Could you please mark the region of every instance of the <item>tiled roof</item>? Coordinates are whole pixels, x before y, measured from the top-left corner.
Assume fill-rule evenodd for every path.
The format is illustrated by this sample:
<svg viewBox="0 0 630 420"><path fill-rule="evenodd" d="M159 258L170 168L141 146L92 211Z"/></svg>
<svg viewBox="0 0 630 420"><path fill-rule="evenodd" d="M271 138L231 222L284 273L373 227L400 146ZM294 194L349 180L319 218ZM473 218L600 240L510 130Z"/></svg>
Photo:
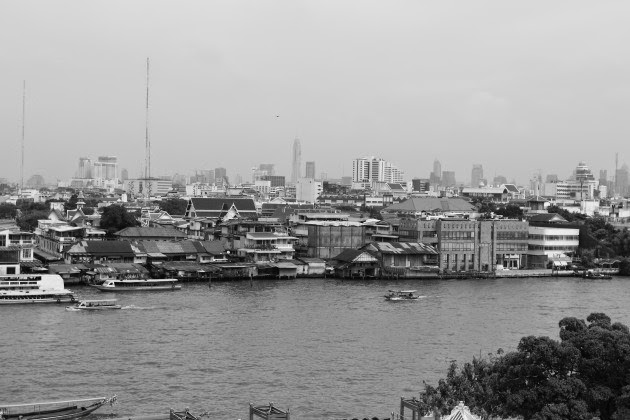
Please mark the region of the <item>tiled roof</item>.
<svg viewBox="0 0 630 420"><path fill-rule="evenodd" d="M563 223L568 223L566 219L563 218L563 217L556 213L543 213L541 214L537 214L530 217L529 216L529 221L532 222L545 222L550 223L548 222Z"/></svg>
<svg viewBox="0 0 630 420"><path fill-rule="evenodd" d="M412 212L451 211L473 212L477 209L467 201L460 198L412 197L400 203L394 204L384 210L394 212L398 211L405 212Z"/></svg>
<svg viewBox="0 0 630 420"><path fill-rule="evenodd" d="M188 236L186 234L174 228L170 227L128 227L124 229L115 233L116 236L123 238L132 237L136 238L149 237L178 238L185 238Z"/></svg>
<svg viewBox="0 0 630 420"><path fill-rule="evenodd" d="M204 211L217 211L228 210L233 204L239 212L256 212L256 208L253 199L249 198L231 198L225 197L223 198L192 198L190 199L194 207L197 212Z"/></svg>
<svg viewBox="0 0 630 420"><path fill-rule="evenodd" d="M111 255L134 256L134 253L129 242L123 241L85 241L86 252L90 254L99 255Z"/></svg>
<svg viewBox="0 0 630 420"><path fill-rule="evenodd" d="M377 259L367 252L362 250L354 249L346 249L332 259L344 262L352 262L356 260L364 254L368 257L369 260L377 261Z"/></svg>
<svg viewBox="0 0 630 420"><path fill-rule="evenodd" d="M226 249L225 248L225 244L220 241L203 241L202 243L204 247L206 252L212 255L219 255L225 253Z"/></svg>

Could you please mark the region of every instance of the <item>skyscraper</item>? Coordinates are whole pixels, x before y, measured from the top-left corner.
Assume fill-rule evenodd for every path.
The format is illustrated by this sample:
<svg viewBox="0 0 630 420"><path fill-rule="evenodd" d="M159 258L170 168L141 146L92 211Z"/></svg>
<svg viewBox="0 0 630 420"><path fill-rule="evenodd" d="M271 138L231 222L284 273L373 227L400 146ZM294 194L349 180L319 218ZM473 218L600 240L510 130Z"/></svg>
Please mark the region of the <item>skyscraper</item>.
<svg viewBox="0 0 630 420"><path fill-rule="evenodd" d="M315 166L315 162L313 161L307 161L306 163L305 178L308 178L315 179L315 175L316 171Z"/></svg>
<svg viewBox="0 0 630 420"><path fill-rule="evenodd" d="M77 174L77 178L85 179L92 178L92 163L90 158L84 157L80 157L79 160L79 164Z"/></svg>
<svg viewBox="0 0 630 420"><path fill-rule="evenodd" d="M97 161L93 163L93 170L92 177L98 179L111 180L118 179L118 172L117 157L113 156L99 156Z"/></svg>
<svg viewBox="0 0 630 420"><path fill-rule="evenodd" d="M442 178L442 174L441 163L436 159L433 164L433 170L430 174L429 178L429 182L432 184L440 184Z"/></svg>
<svg viewBox="0 0 630 420"><path fill-rule="evenodd" d="M483 168L481 164L473 164L471 175L471 187L475 188L479 187L479 185L483 178Z"/></svg>
<svg viewBox="0 0 630 420"><path fill-rule="evenodd" d="M291 182L295 184L300 177L301 179L301 146L300 141L297 137L293 142L292 159L292 163Z"/></svg>
<svg viewBox="0 0 630 420"><path fill-rule="evenodd" d="M369 157L359 158L353 161L353 182L369 182L374 181L379 182L398 183L404 181L404 173L391 163L382 159L373 156Z"/></svg>

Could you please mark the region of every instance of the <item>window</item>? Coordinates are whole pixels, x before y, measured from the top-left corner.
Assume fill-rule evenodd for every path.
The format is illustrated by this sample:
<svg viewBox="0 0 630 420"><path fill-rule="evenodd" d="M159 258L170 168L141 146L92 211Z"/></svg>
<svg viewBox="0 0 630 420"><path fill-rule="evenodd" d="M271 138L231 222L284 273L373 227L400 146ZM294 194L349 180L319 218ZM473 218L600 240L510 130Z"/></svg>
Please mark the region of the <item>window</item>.
<svg viewBox="0 0 630 420"><path fill-rule="evenodd" d="M22 259L30 259L31 257L31 249L23 249L22 252Z"/></svg>
<svg viewBox="0 0 630 420"><path fill-rule="evenodd" d="M16 274L16 268L14 267L7 267L6 270L6 274L9 275Z"/></svg>

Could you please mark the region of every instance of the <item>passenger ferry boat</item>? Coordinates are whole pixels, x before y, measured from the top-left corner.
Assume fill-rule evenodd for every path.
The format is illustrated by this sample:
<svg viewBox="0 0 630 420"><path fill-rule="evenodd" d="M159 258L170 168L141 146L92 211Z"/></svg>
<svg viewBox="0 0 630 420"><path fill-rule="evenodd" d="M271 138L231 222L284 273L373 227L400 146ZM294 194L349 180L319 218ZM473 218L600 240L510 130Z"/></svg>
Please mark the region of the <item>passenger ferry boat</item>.
<svg viewBox="0 0 630 420"><path fill-rule="evenodd" d="M74 305L66 307L67 310L98 310L121 309L122 306L118 304L116 299L104 299L102 300L83 300Z"/></svg>
<svg viewBox="0 0 630 420"><path fill-rule="evenodd" d="M42 274L40 275L24 275L0 276L0 304L45 303L59 303L76 302L75 293L64 288L64 282L61 276L54 274Z"/></svg>
<svg viewBox="0 0 630 420"><path fill-rule="evenodd" d="M91 286L105 292L115 292L159 290L177 290L181 289L181 285L178 284L178 280L173 278L168 279L110 279L99 285Z"/></svg>

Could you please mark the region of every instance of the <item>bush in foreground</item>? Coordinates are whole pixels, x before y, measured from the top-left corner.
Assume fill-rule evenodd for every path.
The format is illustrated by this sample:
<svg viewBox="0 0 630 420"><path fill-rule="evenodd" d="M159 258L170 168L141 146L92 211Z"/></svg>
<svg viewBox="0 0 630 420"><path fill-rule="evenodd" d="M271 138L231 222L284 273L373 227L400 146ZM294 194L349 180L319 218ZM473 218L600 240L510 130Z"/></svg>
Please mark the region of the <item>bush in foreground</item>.
<svg viewBox="0 0 630 420"><path fill-rule="evenodd" d="M420 395L420 404L426 414L433 411L445 414L460 401L465 401L472 411L484 419L517 417L526 420L589 420L595 417L605 420L629 419L630 410L630 334L628 328L620 323L612 323L610 318L602 313L592 313L586 321L571 317L560 320L560 341L545 337L525 337L521 339L516 351L507 353L500 351L485 358L476 358L460 367L456 362L452 363L445 378L439 381L437 386L425 385L425 389Z"/></svg>

